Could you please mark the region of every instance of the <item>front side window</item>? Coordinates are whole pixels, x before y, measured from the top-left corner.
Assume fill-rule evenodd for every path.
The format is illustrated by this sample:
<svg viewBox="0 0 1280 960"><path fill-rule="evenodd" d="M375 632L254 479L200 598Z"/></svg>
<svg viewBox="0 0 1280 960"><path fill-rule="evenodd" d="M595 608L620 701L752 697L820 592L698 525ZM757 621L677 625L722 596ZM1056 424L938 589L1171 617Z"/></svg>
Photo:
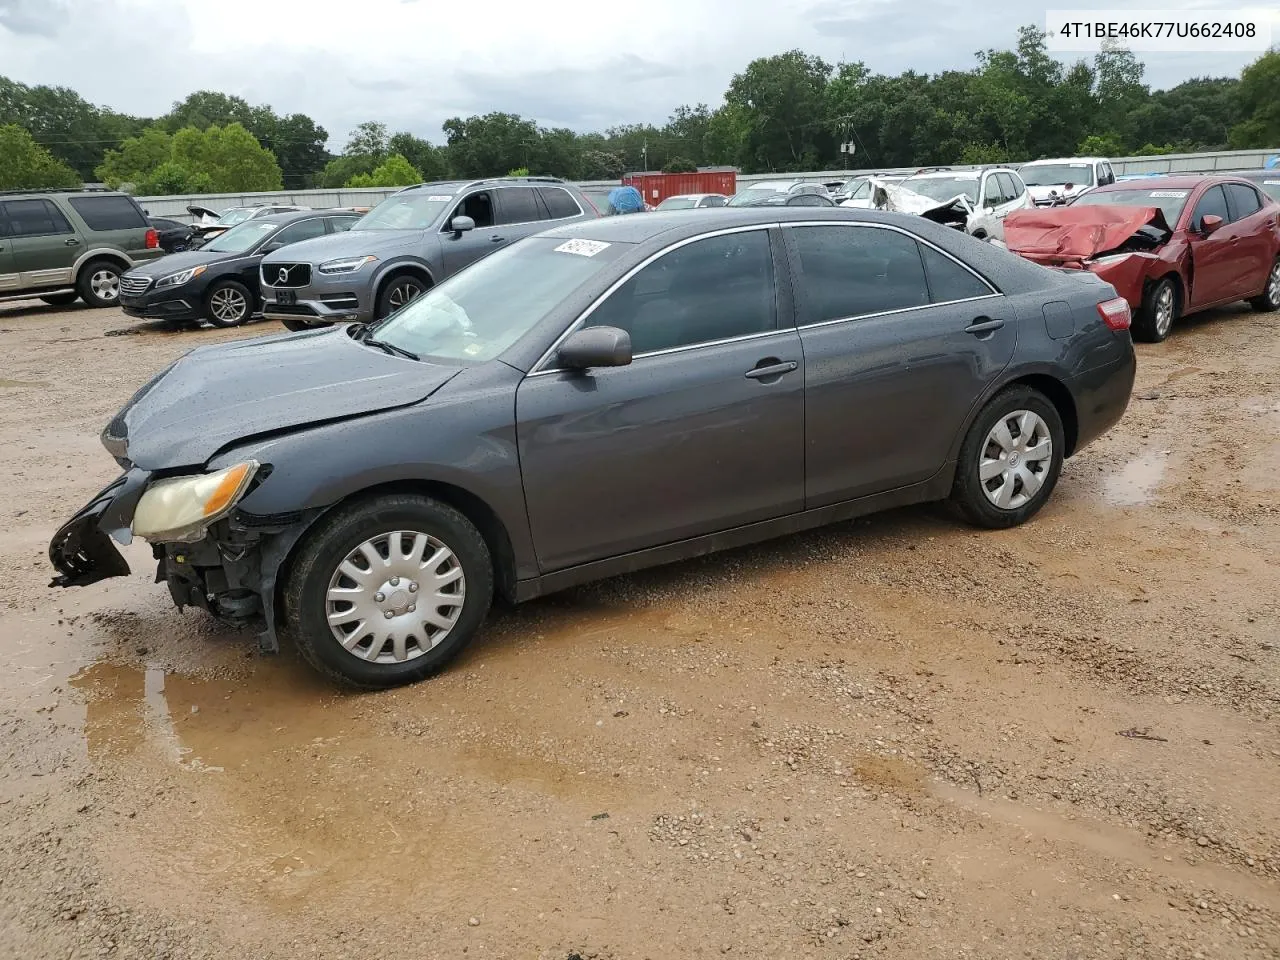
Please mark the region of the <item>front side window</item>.
<svg viewBox="0 0 1280 960"><path fill-rule="evenodd" d="M73 232L65 217L57 207L49 201L41 199L7 201L3 206L9 225L10 235L15 237L69 234Z"/></svg>
<svg viewBox="0 0 1280 960"><path fill-rule="evenodd" d="M802 326L928 305L929 293L918 243L913 238L893 230L856 226L806 226L791 229L798 255Z"/></svg>
<svg viewBox="0 0 1280 960"><path fill-rule="evenodd" d="M1221 185L1214 185L1205 192L1197 204L1192 217L1192 229L1201 230L1204 217L1211 215L1220 217L1224 223L1229 221L1230 217L1225 194Z"/></svg>
<svg viewBox="0 0 1280 960"><path fill-rule="evenodd" d="M629 332L634 355L763 333L777 328L772 256L767 230L759 229L705 238L680 246L647 265L618 288L588 316L584 326L612 326Z"/></svg>
<svg viewBox="0 0 1280 960"><path fill-rule="evenodd" d="M324 221L320 218L314 218L288 225L272 238L271 242L286 245L325 235Z"/></svg>
<svg viewBox="0 0 1280 960"><path fill-rule="evenodd" d="M1004 193L1003 186L997 174L990 174L985 181L984 194L984 206L990 206L997 205L1005 202L1007 198Z"/></svg>
<svg viewBox="0 0 1280 960"><path fill-rule="evenodd" d="M540 208L535 190L531 187L503 187L499 194L501 206L498 224L518 224L544 220L545 216Z"/></svg>
<svg viewBox="0 0 1280 960"><path fill-rule="evenodd" d="M454 218L460 216L470 217L475 223L477 230L494 226L495 220L493 197L489 191L471 194L461 201L444 222L442 232L448 232L451 228L451 223Z"/></svg>

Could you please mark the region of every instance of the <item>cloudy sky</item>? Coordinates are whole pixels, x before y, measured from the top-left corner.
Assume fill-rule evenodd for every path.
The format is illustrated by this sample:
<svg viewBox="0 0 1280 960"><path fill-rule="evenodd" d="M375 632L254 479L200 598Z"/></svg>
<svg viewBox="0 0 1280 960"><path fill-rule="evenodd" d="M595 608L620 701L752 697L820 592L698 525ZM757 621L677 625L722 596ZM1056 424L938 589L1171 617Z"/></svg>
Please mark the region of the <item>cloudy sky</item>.
<svg viewBox="0 0 1280 960"><path fill-rule="evenodd" d="M273 106L279 113L306 112L324 126L338 149L353 125L372 118L442 143L441 123L446 117L500 110L532 117L544 125L596 130L622 122L663 122L678 103L718 103L731 77L751 59L797 47L832 61L863 60L875 71L968 69L977 49L1012 47L1019 24L1044 21L1045 6L1008 0L749 0L637 0L629 3L493 1L483 4L418 0L0 0L0 74L28 84L69 85L91 101L137 115L156 116L194 89L215 89ZM1258 54L1145 54L1148 83L1163 88L1193 76L1234 75ZM1206 0L1163 0L1161 9L1237 9L1244 4ZM1102 6L1094 1L1059 2L1053 8Z"/></svg>

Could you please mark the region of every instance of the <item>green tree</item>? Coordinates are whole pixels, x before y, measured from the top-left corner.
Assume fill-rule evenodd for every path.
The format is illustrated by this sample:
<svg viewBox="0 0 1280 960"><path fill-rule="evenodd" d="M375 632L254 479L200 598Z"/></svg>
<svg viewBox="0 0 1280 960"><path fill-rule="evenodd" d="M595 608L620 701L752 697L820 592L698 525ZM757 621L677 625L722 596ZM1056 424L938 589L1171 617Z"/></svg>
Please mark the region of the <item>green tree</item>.
<svg viewBox="0 0 1280 960"><path fill-rule="evenodd" d="M281 170L272 153L267 150L238 122L224 127L212 126L202 132L192 127L181 130L173 136L172 159L187 170L209 174L214 192L239 192L274 191L282 189Z"/></svg>
<svg viewBox="0 0 1280 960"><path fill-rule="evenodd" d="M408 160L412 166L420 172L424 181L445 180L450 176L445 152L428 141L419 138L407 132L398 132L388 140L388 151L393 154L399 154Z"/></svg>
<svg viewBox="0 0 1280 960"><path fill-rule="evenodd" d="M708 137L713 114L705 103L699 103L693 106L685 105L678 106L672 113L663 131L664 140L671 145L672 150L679 150L682 157L689 157L694 164L707 164Z"/></svg>
<svg viewBox="0 0 1280 960"><path fill-rule="evenodd" d="M388 187L413 185L422 182L422 174L401 154L392 154L369 174L359 174L351 178L345 185L349 187Z"/></svg>
<svg viewBox="0 0 1280 960"><path fill-rule="evenodd" d="M964 146L961 152L959 163L966 165L979 165L1000 164L1009 162L1009 157L1001 145L993 143L972 143Z"/></svg>
<svg viewBox="0 0 1280 960"><path fill-rule="evenodd" d="M339 188L345 186L354 176L371 175L378 163L371 156L350 156L344 155L330 159L317 178L317 185L322 188Z"/></svg>
<svg viewBox="0 0 1280 960"><path fill-rule="evenodd" d="M160 164L141 180L136 182L134 190L135 194L141 196L166 196L215 192L214 184L211 176L204 171L194 172L170 159Z"/></svg>
<svg viewBox="0 0 1280 960"><path fill-rule="evenodd" d="M511 177L526 177L531 176L528 167L519 167L508 171L507 175Z"/></svg>
<svg viewBox="0 0 1280 960"><path fill-rule="evenodd" d="M581 158L581 177L585 180L619 180L625 171L625 165L621 157L616 154L600 150L585 150Z"/></svg>
<svg viewBox="0 0 1280 960"><path fill-rule="evenodd" d="M24 189L69 188L79 187L82 181L77 172L36 143L28 131L15 124L0 125L0 189Z"/></svg>
<svg viewBox="0 0 1280 960"><path fill-rule="evenodd" d="M1239 85L1238 100L1242 120L1230 129L1229 141L1234 149L1266 148L1280 146L1280 52L1273 48L1248 66L1242 73Z"/></svg>
<svg viewBox="0 0 1280 960"><path fill-rule="evenodd" d="M149 178L157 168L172 159L172 138L162 125L157 124L146 128L138 136L124 140L117 149L107 151L102 162L96 169L96 176L110 187L117 188L129 184L136 185Z"/></svg>
<svg viewBox="0 0 1280 960"><path fill-rule="evenodd" d="M667 173L689 173L697 171L697 165L692 161L685 157L676 156L670 159L662 168L662 172Z"/></svg>
<svg viewBox="0 0 1280 960"><path fill-rule="evenodd" d="M515 167L531 167L530 161L536 159L540 141L540 132L535 122L512 114L495 112L480 116L472 116L464 120L456 117L446 120L443 125L448 141L448 154L451 168L460 176L470 178L499 175Z"/></svg>
<svg viewBox="0 0 1280 960"><path fill-rule="evenodd" d="M66 87L28 86L0 77L0 124L18 124L28 131L34 140L55 157L73 168L84 179L89 178L116 134L133 130L120 131L121 115L102 110L86 101L76 92Z"/></svg>
<svg viewBox="0 0 1280 960"><path fill-rule="evenodd" d="M725 97L726 102L741 109L746 122L743 161L750 171L815 169L833 154L833 139L825 126L824 105L827 83L833 68L820 58L808 55L797 49L780 55L752 60L743 72L734 76Z"/></svg>
<svg viewBox="0 0 1280 960"><path fill-rule="evenodd" d="M1094 57L1094 67L1096 75L1097 125L1103 129L1117 132L1127 145L1133 142L1133 113L1149 99L1149 90L1143 82L1144 66L1128 49L1105 49Z"/></svg>
<svg viewBox="0 0 1280 960"><path fill-rule="evenodd" d="M357 126L351 133L345 151L345 155L372 157L378 164L387 157L389 136L385 123L367 121Z"/></svg>
<svg viewBox="0 0 1280 960"><path fill-rule="evenodd" d="M1091 134L1082 140L1075 152L1082 156L1094 156L1112 158L1122 157L1127 153L1119 136L1113 133Z"/></svg>

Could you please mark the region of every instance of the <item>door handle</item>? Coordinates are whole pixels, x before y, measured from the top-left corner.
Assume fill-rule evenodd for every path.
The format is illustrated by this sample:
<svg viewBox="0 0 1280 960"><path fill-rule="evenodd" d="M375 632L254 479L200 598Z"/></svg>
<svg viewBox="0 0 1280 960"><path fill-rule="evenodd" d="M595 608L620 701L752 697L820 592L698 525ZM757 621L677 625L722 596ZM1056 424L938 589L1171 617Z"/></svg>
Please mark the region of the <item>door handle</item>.
<svg viewBox="0 0 1280 960"><path fill-rule="evenodd" d="M1005 321L1002 319L995 319L984 317L976 317L972 323L965 328L965 332L976 334L993 331L1002 328Z"/></svg>
<svg viewBox="0 0 1280 960"><path fill-rule="evenodd" d="M490 237L490 242L500 242L504 239L502 236L494 235Z"/></svg>
<svg viewBox="0 0 1280 960"><path fill-rule="evenodd" d="M76 246L79 244L79 240L75 238L70 238L65 241L65 245L70 246Z"/></svg>
<svg viewBox="0 0 1280 960"><path fill-rule="evenodd" d="M798 363L793 361L789 362L779 362L772 359L763 362L745 373L745 377L753 379L765 379L776 378L798 369Z"/></svg>

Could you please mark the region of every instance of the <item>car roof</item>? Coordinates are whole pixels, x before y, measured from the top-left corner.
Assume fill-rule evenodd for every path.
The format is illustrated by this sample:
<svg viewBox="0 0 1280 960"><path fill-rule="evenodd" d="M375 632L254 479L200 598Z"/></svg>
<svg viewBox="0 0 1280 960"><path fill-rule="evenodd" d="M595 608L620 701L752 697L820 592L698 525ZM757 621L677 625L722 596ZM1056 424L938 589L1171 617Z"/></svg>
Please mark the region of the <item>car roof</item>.
<svg viewBox="0 0 1280 960"><path fill-rule="evenodd" d="M1040 165L1059 164L1083 164L1107 162L1104 158L1094 157L1068 157L1066 158L1049 158L1031 161L1021 164L1021 167Z"/></svg>

